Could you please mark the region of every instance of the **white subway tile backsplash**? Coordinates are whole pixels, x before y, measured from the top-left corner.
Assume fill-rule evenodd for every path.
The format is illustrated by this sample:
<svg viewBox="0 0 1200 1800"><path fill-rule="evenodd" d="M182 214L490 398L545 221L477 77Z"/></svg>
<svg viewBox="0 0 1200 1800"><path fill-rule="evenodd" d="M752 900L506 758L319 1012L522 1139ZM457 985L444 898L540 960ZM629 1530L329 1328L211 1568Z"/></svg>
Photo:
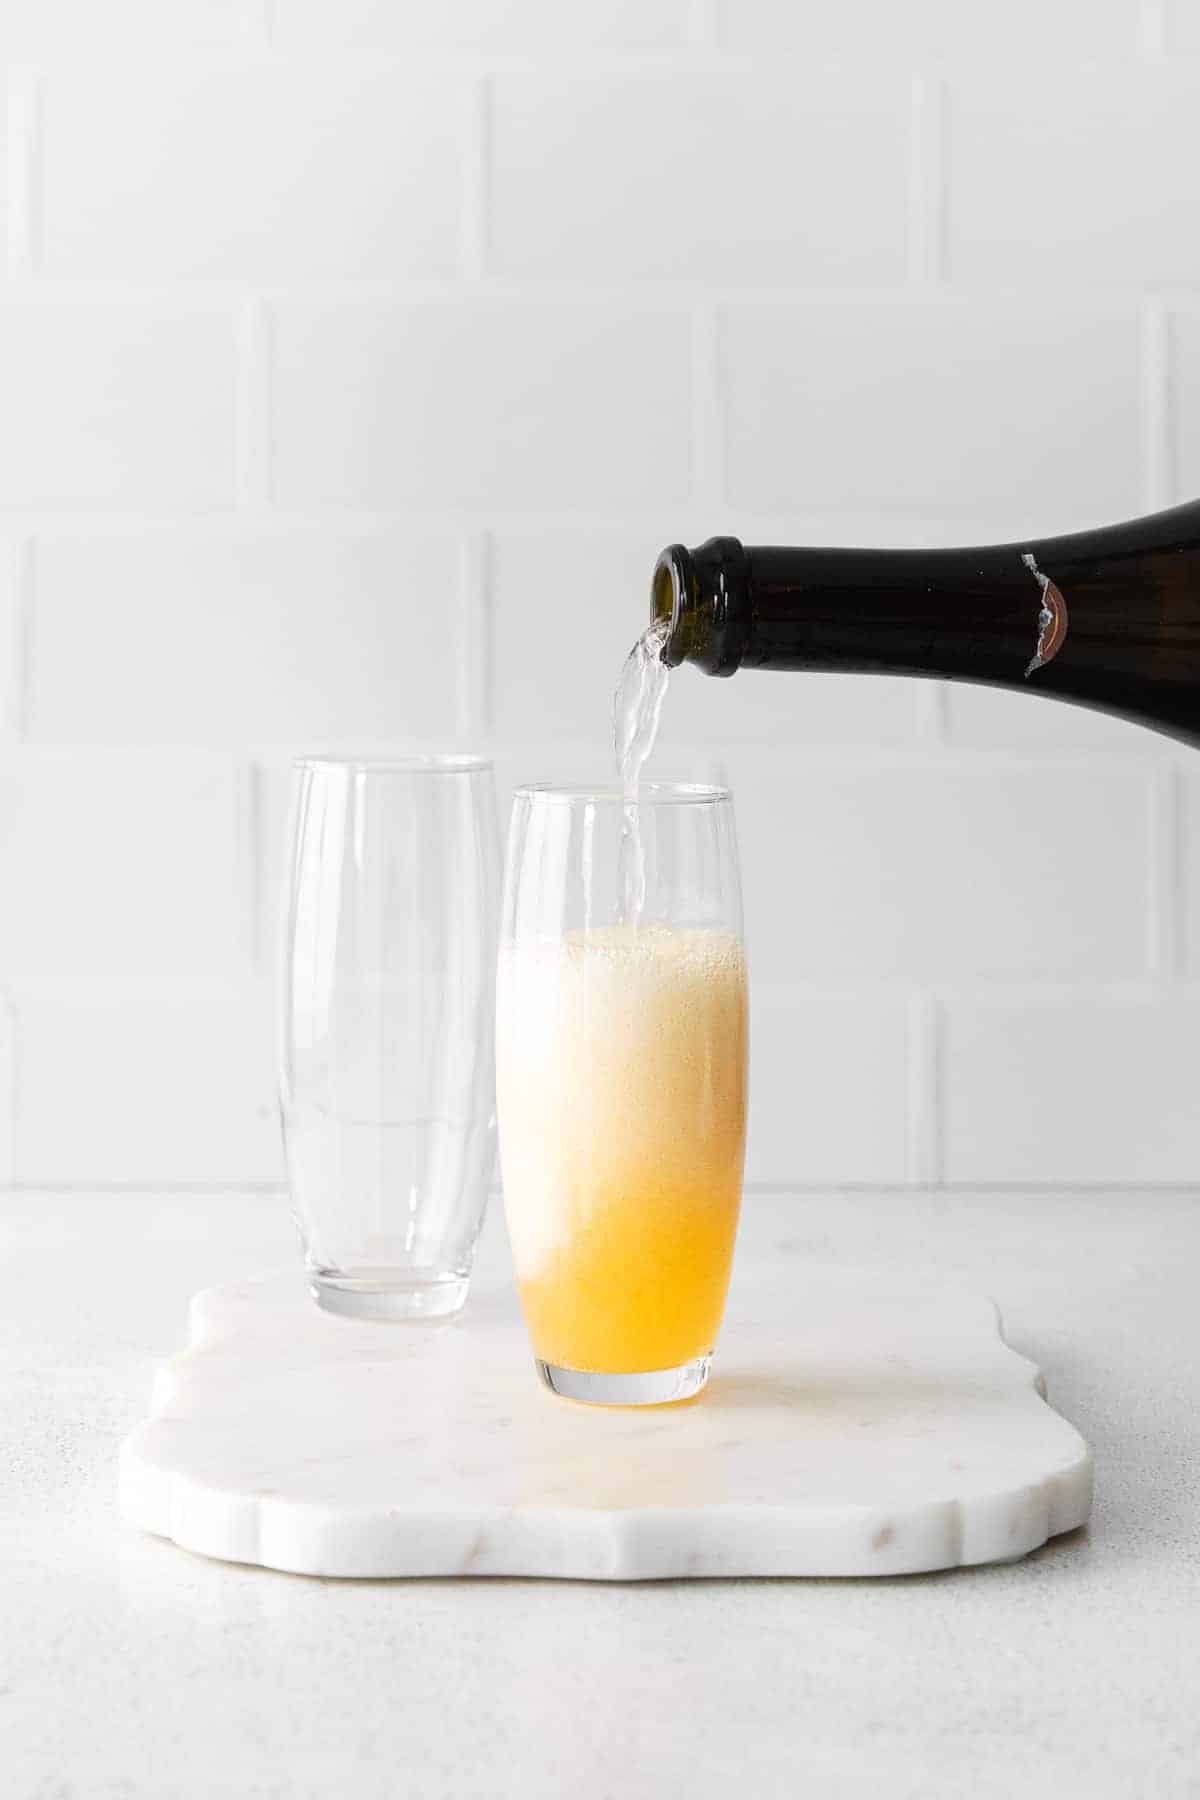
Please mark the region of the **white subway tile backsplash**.
<svg viewBox="0 0 1200 1800"><path fill-rule="evenodd" d="M325 43L404 49L425 46L491 50L499 53L550 50L582 51L611 48L659 48L682 45L687 42L691 9L688 0L597 0L585 7L563 6L560 0L413 0L397 6L394 0L303 0L275 0L276 33L283 45Z"/></svg>
<svg viewBox="0 0 1200 1800"><path fill-rule="evenodd" d="M952 278L978 283L1056 287L1083 282L1122 286L1195 281L1200 275L1200 240L1183 222L1194 207L1194 170L1200 155L1200 66L1145 64L1124 60L1099 70L1072 69L1068 101L1059 69L1027 69L1019 81L998 81L991 75L955 80L951 89L947 228Z"/></svg>
<svg viewBox="0 0 1200 1800"><path fill-rule="evenodd" d="M683 498L688 485L690 380L687 317L673 310L633 311L601 304L499 301L417 305L286 303L277 307L274 322L274 498L288 506L420 504L433 506L572 507L669 505Z"/></svg>
<svg viewBox="0 0 1200 1800"><path fill-rule="evenodd" d="M46 536L36 545L26 729L34 741L65 744L209 744L235 748L251 743L451 737L458 731L462 632L457 617L455 538L400 529L347 532L262 527L219 535L164 529L133 534Z"/></svg>
<svg viewBox="0 0 1200 1800"><path fill-rule="evenodd" d="M274 281L299 277L370 278L446 274L456 265L459 237L458 85L454 80L356 61L350 66L265 61L147 76L134 64L126 81L97 81L92 67L53 70L44 82L41 225L42 267L55 276L232 277Z"/></svg>
<svg viewBox="0 0 1200 1800"><path fill-rule="evenodd" d="M16 1028L20 1050L18 1121L14 1133L14 1177L18 1183L44 1185L231 1185L280 1183L284 1177L275 1091L273 1010L266 984L234 983L184 974L164 979L114 979L105 975L61 981L52 976L23 988L15 1000Z"/></svg>
<svg viewBox="0 0 1200 1800"><path fill-rule="evenodd" d="M778 986L778 970L765 958L759 959L753 934L749 941L751 992L749 1105L746 1177L749 1184L904 1183L909 1176L907 1004L902 996Z"/></svg>
<svg viewBox="0 0 1200 1800"><path fill-rule="evenodd" d="M16 535L0 534L0 744L19 736L23 727L24 717L26 648L25 641L25 590L28 550L26 544Z"/></svg>
<svg viewBox="0 0 1200 1800"><path fill-rule="evenodd" d="M1139 410L1137 324L1132 310L1091 311L957 301L730 307L723 336L727 383L729 496L737 504L781 507L875 507L882 515L910 509L948 517L959 511L975 516L997 495L1035 531L1132 514L1139 509Z"/></svg>
<svg viewBox="0 0 1200 1800"><path fill-rule="evenodd" d="M0 294L11 283L18 286L34 273L38 235L37 172L40 149L40 76L36 66L18 61L6 65L4 45L0 41Z"/></svg>
<svg viewBox="0 0 1200 1800"><path fill-rule="evenodd" d="M809 58L835 57L853 65L919 66L932 62L1004 63L1010 65L1103 54L1132 55L1137 40L1138 0L1057 0L1049 7L1036 0L1013 0L1001 9L963 5L960 0L916 0L899 7L876 0L842 0L838 6L799 6L792 0L718 0L721 43L735 49L796 51ZM1193 0L1177 0L1187 8Z"/></svg>
<svg viewBox="0 0 1200 1800"><path fill-rule="evenodd" d="M226 309L189 300L159 303L31 300L0 303L0 507L210 508L230 504L232 498L234 369L232 323Z"/></svg>
<svg viewBox="0 0 1200 1800"><path fill-rule="evenodd" d="M1171 756L1178 750L1174 741L1148 732L1130 721L1088 708L1067 704L1035 692L1032 680L1028 692L960 683L946 683L947 734L952 744L969 748L1010 749L1024 753L1041 751L1060 752L1114 751L1134 756Z"/></svg>
<svg viewBox="0 0 1200 1800"><path fill-rule="evenodd" d="M1197 1105L1196 1052L1200 1037L1200 992L1191 989L1137 998L1074 992L988 999L953 995L949 1000L944 1071L947 1182L1098 1183L1195 1182L1200 1173L1200 1109Z"/></svg>
<svg viewBox="0 0 1200 1800"><path fill-rule="evenodd" d="M741 670L732 678L713 678L685 665L674 675L665 708L664 733L676 732L686 739L708 740L718 753L725 744L751 743L796 746L866 746L913 743L919 733L919 694L917 684L906 679L877 677L867 679L811 672L788 679L778 671Z"/></svg>
<svg viewBox="0 0 1200 1800"><path fill-rule="evenodd" d="M905 267L909 95L903 80L758 72L567 79L555 74L499 77L493 85L491 261L505 276L560 276L566 270L603 281L632 277L705 278L729 287L780 279L838 283L900 281Z"/></svg>
<svg viewBox="0 0 1200 1800"><path fill-rule="evenodd" d="M3 61L4 47L0 37L0 284L11 270L15 261L23 257L25 249L16 247L17 225L13 220L12 207L16 197L18 215L27 208L26 188L28 184L20 167L21 160L28 162L30 149L27 130L23 132L19 119L20 99L14 92L15 83L11 74L5 70ZM13 139L18 132L27 139L24 144L14 144ZM28 88L29 78L26 74L24 85Z"/></svg>
<svg viewBox="0 0 1200 1800"><path fill-rule="evenodd" d="M995 541L1069 530L1200 494L1200 261L1192 194L1200 133L1200 12L1179 0L1015 0L1005 9L864 0L807 9L779 0L410 0L11 1L0 9L0 1182L277 1182L282 1172L274 1113L273 980L291 754L317 744L494 747L502 823L518 780L612 780L611 699L619 663L648 616L649 569L663 543L732 531L750 543ZM673 679L652 776L733 781L743 855L753 1003L751 1182L1195 1181L1200 1127L1191 1078L1200 1021L1200 752L1040 696L934 683L748 672L720 683L685 668Z"/></svg>
<svg viewBox="0 0 1200 1800"><path fill-rule="evenodd" d="M1179 907L1184 967L1189 978L1200 977L1200 751L1182 749L1178 755L1183 769L1179 780L1178 859Z"/></svg>
<svg viewBox="0 0 1200 1800"><path fill-rule="evenodd" d="M1099 774L1086 764L1019 764L976 759L901 758L852 763L783 752L772 756L736 751L729 756L744 871L747 925L759 972L770 969L777 981L1010 979L1036 975L1064 979L1140 976L1146 969L1149 828L1147 771L1114 759Z"/></svg>
<svg viewBox="0 0 1200 1800"><path fill-rule="evenodd" d="M16 1019L8 997L0 993L0 1187L13 1182L15 1169L15 1151L14 1140L17 1112L17 1088L19 1064Z"/></svg>
<svg viewBox="0 0 1200 1800"><path fill-rule="evenodd" d="M191 49L235 46L245 41L248 11L247 0L173 0L166 6L159 0L106 0L102 7L93 0L6 0L0 12L0 55L33 53L92 62L110 53L122 60L132 52L143 59L148 50L169 56Z"/></svg>
<svg viewBox="0 0 1200 1800"><path fill-rule="evenodd" d="M0 983L123 975L146 977L232 975L242 966L249 924L237 856L235 770L230 758L178 752L167 755L149 750L76 753L21 748L9 750L0 762L0 840L4 846L4 878L0 885Z"/></svg>
<svg viewBox="0 0 1200 1800"><path fill-rule="evenodd" d="M502 741L534 732L602 739L611 733L613 693L623 661L649 619L649 575L660 545L650 527L640 534L561 529L502 529L493 534L491 551L493 707L497 736ZM664 714L663 733L669 732L673 716Z"/></svg>

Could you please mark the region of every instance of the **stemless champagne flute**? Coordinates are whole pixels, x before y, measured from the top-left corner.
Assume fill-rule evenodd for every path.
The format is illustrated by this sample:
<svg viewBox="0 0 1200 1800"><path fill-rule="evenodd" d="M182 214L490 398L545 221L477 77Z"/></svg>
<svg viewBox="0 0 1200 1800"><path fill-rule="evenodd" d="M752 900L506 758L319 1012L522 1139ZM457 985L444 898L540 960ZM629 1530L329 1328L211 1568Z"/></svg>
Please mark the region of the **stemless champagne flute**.
<svg viewBox="0 0 1200 1800"><path fill-rule="evenodd" d="M703 786L643 785L637 802L634 850L644 865L636 919L627 916L629 833L635 817L621 790L545 786L518 790L510 832L498 971L497 1092L505 1208L521 1299L539 1374L554 1393L599 1404L652 1404L688 1398L704 1387L724 1306L741 1195L747 1064L746 982L736 844L729 792Z"/></svg>
<svg viewBox="0 0 1200 1800"><path fill-rule="evenodd" d="M471 757L418 757L396 761L306 758L294 766L292 856L285 901L281 1105L293 1213L300 1228L315 1299L328 1310L371 1318L429 1318L455 1312L464 1301L494 1162L493 1012L498 854L492 765Z"/></svg>

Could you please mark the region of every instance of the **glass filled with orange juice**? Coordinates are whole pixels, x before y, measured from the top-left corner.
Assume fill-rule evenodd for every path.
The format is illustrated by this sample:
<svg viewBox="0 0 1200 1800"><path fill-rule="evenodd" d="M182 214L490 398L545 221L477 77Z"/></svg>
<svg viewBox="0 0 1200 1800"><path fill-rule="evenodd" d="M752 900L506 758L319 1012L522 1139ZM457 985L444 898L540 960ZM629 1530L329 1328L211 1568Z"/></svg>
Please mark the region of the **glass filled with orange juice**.
<svg viewBox="0 0 1200 1800"><path fill-rule="evenodd" d="M737 854L730 795L717 787L643 784L634 802L619 789L528 786L516 794L510 835L497 994L497 1095L505 1210L521 1300L539 1374L554 1393L599 1404L653 1404L689 1398L706 1383L729 1278L742 1186L747 1070L747 1002Z"/></svg>

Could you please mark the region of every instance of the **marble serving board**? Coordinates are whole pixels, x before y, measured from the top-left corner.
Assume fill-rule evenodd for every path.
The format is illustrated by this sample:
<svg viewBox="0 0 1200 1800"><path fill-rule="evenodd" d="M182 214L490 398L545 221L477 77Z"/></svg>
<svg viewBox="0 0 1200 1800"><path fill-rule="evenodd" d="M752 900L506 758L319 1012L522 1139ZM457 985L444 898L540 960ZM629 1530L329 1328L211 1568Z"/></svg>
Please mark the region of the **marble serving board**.
<svg viewBox="0 0 1200 1800"><path fill-rule="evenodd" d="M640 1410L583 1407L552 1396L538 1384L512 1292L498 1285L474 1293L458 1319L440 1324L371 1324L329 1316L313 1304L300 1271L275 1272L197 1294L191 1305L189 1347L157 1370L151 1417L124 1444L121 1462L121 1509L137 1526L213 1557L315 1575L352 1577L517 1575L612 1580L677 1577L890 1575L1017 1558L1088 1519L1092 1485L1091 1456L1080 1434L1048 1405L1039 1370L1004 1344L995 1305L979 1296L826 1266L799 1277L792 1267L784 1278L737 1285L708 1390L694 1403Z"/></svg>

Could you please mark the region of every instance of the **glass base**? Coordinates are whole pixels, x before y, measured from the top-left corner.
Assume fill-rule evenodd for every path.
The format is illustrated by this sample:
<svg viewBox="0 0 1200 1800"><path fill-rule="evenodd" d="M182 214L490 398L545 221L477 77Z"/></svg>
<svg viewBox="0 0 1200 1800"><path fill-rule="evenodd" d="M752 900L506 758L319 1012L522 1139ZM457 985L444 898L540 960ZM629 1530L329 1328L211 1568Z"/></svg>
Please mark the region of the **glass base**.
<svg viewBox="0 0 1200 1800"><path fill-rule="evenodd" d="M318 1305L329 1312L358 1319L399 1322L429 1320L447 1317L459 1311L467 1296L469 1277L452 1276L442 1279L387 1286L373 1285L367 1278L310 1273L310 1290Z"/></svg>
<svg viewBox="0 0 1200 1800"><path fill-rule="evenodd" d="M688 1399L699 1393L707 1383L712 1357L705 1355L677 1367L657 1371L626 1373L600 1373L570 1369L535 1358L535 1366L544 1385L556 1395L587 1404L609 1406L661 1405Z"/></svg>

